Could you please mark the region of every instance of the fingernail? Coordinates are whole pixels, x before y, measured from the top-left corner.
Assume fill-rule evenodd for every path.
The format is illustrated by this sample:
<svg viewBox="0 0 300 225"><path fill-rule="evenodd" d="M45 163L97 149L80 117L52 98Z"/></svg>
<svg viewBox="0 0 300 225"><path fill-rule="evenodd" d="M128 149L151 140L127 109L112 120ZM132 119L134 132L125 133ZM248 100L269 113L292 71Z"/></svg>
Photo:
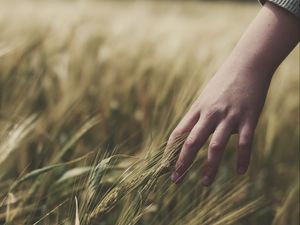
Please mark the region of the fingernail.
<svg viewBox="0 0 300 225"><path fill-rule="evenodd" d="M211 180L208 176L204 176L202 180L202 184L206 186L210 185Z"/></svg>
<svg viewBox="0 0 300 225"><path fill-rule="evenodd" d="M241 167L238 168L238 172L241 176L242 175L246 172L245 168Z"/></svg>
<svg viewBox="0 0 300 225"><path fill-rule="evenodd" d="M176 172L173 172L171 176L171 179L175 184L177 180L178 180L179 176L178 172L174 171Z"/></svg>

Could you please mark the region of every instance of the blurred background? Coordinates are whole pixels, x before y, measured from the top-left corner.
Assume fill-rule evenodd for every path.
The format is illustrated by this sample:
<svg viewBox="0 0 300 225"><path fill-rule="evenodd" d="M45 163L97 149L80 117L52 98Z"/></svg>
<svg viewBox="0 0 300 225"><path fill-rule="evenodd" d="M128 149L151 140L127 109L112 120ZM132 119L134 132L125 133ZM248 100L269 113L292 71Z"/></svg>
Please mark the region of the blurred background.
<svg viewBox="0 0 300 225"><path fill-rule="evenodd" d="M256 132L251 168L245 177L239 178L235 175L234 166L236 137L232 137L215 184L207 189L198 184L201 166L206 156L206 147L200 153L184 184L177 186L171 183L168 174L156 178L144 175L159 165L158 158L169 135L192 102L229 54L235 44L261 7L257 0L236 1L108 1L54 1L0 0L0 224L92 224L89 215L97 215L95 224L107 225L118 224L194 225L229 224L299 225L299 44L278 69L273 79L265 107ZM118 191L113 200L106 200Z"/></svg>

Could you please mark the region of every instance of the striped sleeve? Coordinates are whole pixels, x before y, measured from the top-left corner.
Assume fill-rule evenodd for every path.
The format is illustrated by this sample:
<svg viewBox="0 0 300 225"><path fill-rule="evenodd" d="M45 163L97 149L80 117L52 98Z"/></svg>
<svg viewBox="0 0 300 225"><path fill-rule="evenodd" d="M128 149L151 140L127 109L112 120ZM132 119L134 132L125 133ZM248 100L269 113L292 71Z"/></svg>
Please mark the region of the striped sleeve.
<svg viewBox="0 0 300 225"><path fill-rule="evenodd" d="M273 3L287 10L296 16L296 17L300 18L300 0L268 0L268 1ZM266 0L259 0L261 4L264 4Z"/></svg>

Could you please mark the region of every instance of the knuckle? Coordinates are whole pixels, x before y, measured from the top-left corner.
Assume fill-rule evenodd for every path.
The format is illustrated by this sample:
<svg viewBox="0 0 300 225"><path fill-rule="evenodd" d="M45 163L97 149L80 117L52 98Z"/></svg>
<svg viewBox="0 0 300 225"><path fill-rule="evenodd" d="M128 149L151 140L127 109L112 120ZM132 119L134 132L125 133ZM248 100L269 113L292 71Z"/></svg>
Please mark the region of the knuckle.
<svg viewBox="0 0 300 225"><path fill-rule="evenodd" d="M206 112L204 114L205 118L208 119L212 119L216 117L218 114L219 116L219 111L217 109L214 108L206 110Z"/></svg>
<svg viewBox="0 0 300 225"><path fill-rule="evenodd" d="M243 133L241 138L241 142L251 142L254 132L254 129L250 128L249 128L244 132Z"/></svg>
<svg viewBox="0 0 300 225"><path fill-rule="evenodd" d="M249 150L251 147L251 140L247 139L243 139L245 140L241 140L238 145L238 148L241 150Z"/></svg>
<svg viewBox="0 0 300 225"><path fill-rule="evenodd" d="M169 136L168 143L169 144L175 141L176 139L174 135L173 134L173 133Z"/></svg>
<svg viewBox="0 0 300 225"><path fill-rule="evenodd" d="M213 142L211 143L210 143L209 147L210 151L215 152L220 152L222 149L222 145L218 142Z"/></svg>
<svg viewBox="0 0 300 225"><path fill-rule="evenodd" d="M242 115L242 111L239 109L234 109L236 110L232 110L228 115L229 120L234 121L240 119L241 115Z"/></svg>
<svg viewBox="0 0 300 225"><path fill-rule="evenodd" d="M185 142L184 144L184 148L187 149L189 149L195 147L196 143L196 138L194 137L188 137Z"/></svg>
<svg viewBox="0 0 300 225"><path fill-rule="evenodd" d="M217 106L212 106L204 112L204 114L206 117L206 118L210 119L222 116L224 117L227 114L228 108L226 105L215 105Z"/></svg>
<svg viewBox="0 0 300 225"><path fill-rule="evenodd" d="M182 130L178 129L175 129L170 136L170 139L175 141L176 140L182 136L183 134Z"/></svg>

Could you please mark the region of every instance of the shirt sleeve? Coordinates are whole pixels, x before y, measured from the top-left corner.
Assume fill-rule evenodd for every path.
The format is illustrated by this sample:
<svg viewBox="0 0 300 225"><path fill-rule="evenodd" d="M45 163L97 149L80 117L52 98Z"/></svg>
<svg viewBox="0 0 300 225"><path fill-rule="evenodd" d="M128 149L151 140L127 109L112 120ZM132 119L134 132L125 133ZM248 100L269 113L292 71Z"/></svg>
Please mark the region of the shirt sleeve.
<svg viewBox="0 0 300 225"><path fill-rule="evenodd" d="M297 17L300 18L300 0L268 0L268 1L273 3L287 10L293 14ZM263 5L266 1L267 0L259 0L259 2Z"/></svg>

